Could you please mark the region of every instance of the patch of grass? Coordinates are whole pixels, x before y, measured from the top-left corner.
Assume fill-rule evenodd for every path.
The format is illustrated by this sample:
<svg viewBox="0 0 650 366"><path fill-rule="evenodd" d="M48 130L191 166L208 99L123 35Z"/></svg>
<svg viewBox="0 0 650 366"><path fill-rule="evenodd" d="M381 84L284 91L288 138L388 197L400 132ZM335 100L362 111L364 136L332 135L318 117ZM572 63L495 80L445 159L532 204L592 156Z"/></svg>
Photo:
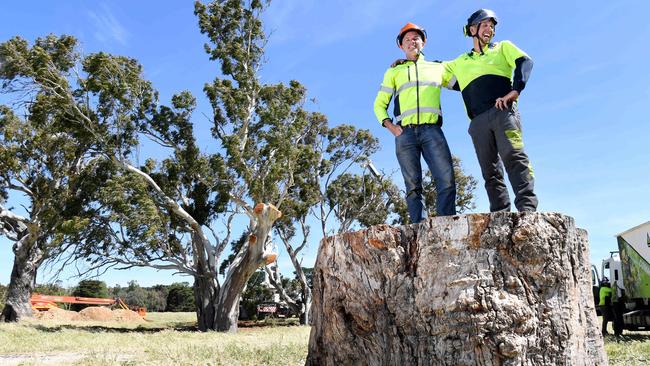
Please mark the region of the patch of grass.
<svg viewBox="0 0 650 366"><path fill-rule="evenodd" d="M605 336L605 348L608 358L610 366L623 366L650 365L650 333L646 332L625 332L623 336L619 337L618 339L613 336Z"/></svg>
<svg viewBox="0 0 650 366"><path fill-rule="evenodd" d="M289 325L293 322L279 320L251 322L240 328L238 334L196 331L196 318L194 313L151 313L146 316L148 322L135 325L127 323L27 321L19 324L0 323L0 364L25 365L144 365L303 365L306 358L310 327ZM622 337L606 336L604 346L611 366L650 365L650 332L626 332Z"/></svg>
<svg viewBox="0 0 650 366"><path fill-rule="evenodd" d="M30 321L17 324L0 324L0 364L28 364L123 365L301 365L305 362L310 328L302 326L286 326L241 328L237 334L196 331L195 313L152 313L147 315L148 323L135 326L127 323L77 322L44 322Z"/></svg>

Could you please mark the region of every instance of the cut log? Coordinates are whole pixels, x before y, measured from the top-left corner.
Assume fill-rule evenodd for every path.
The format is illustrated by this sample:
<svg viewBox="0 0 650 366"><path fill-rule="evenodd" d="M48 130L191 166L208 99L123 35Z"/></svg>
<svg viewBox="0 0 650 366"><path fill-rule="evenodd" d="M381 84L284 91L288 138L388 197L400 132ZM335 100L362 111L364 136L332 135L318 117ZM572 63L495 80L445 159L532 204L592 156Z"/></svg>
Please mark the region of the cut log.
<svg viewBox="0 0 650 366"><path fill-rule="evenodd" d="M576 229L573 218L555 213L493 213L431 218L417 225L398 227L380 225L361 231L325 238L321 243L315 267L312 310L313 324L309 344L307 365L607 365L606 357L594 307L586 230Z"/></svg>

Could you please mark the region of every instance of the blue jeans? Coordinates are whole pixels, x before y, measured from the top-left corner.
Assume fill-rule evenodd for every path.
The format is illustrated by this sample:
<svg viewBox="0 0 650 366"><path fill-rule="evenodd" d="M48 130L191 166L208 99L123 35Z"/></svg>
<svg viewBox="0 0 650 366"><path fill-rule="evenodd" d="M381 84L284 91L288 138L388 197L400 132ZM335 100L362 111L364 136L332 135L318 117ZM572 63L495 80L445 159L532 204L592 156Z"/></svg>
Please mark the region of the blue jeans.
<svg viewBox="0 0 650 366"><path fill-rule="evenodd" d="M425 160L435 181L437 197L436 202L436 211L439 216L456 214L455 204L456 194L455 180L451 155L447 142L441 129L437 124L428 124L412 127L405 126L401 135L395 138L397 157L405 183L406 191L406 199L409 215L412 223L418 223L426 217L423 197L421 157Z"/></svg>

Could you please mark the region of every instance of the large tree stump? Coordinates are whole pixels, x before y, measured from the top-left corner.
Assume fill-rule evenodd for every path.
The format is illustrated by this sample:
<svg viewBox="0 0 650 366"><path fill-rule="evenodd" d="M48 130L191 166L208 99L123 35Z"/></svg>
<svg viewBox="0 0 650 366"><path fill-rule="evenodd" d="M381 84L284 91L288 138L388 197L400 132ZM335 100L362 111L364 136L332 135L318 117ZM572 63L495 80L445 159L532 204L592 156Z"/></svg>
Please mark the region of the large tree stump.
<svg viewBox="0 0 650 366"><path fill-rule="evenodd" d="M606 359L593 302L586 230L576 229L573 218L555 213L494 213L432 218L418 225L395 227L381 225L365 230L326 238L321 242L314 274L313 325L309 345L307 365L607 365Z"/></svg>

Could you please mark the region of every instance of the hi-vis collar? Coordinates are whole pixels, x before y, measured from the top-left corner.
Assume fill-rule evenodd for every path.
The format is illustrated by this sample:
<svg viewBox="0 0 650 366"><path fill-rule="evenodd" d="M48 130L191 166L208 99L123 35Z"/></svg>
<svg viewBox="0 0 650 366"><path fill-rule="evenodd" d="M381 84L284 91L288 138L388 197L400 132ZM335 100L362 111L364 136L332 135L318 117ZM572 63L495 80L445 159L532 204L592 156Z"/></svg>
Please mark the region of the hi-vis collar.
<svg viewBox="0 0 650 366"><path fill-rule="evenodd" d="M485 46L484 45L484 50L496 48L495 47L498 45L494 42L492 42ZM471 48L467 55L471 57L474 53L481 54L473 48Z"/></svg>

